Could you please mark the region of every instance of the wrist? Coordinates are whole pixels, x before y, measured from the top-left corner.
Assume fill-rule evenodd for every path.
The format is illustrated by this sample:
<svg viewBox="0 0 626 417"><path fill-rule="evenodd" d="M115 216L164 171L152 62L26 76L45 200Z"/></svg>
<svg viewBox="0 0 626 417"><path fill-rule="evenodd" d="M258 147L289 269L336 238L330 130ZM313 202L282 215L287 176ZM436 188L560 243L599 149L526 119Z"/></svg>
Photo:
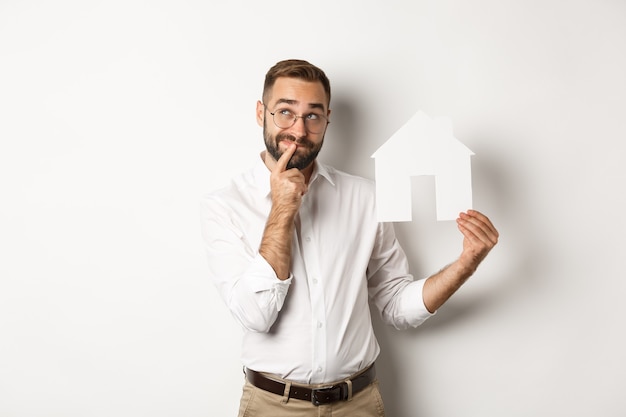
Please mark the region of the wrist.
<svg viewBox="0 0 626 417"><path fill-rule="evenodd" d="M274 223L290 226L293 222L298 211L298 207L293 205L285 204L276 204L274 203L271 208L268 218L268 222L270 221Z"/></svg>
<svg viewBox="0 0 626 417"><path fill-rule="evenodd" d="M459 272L459 275L467 277L471 276L476 270L478 265L474 258L462 256L455 262Z"/></svg>

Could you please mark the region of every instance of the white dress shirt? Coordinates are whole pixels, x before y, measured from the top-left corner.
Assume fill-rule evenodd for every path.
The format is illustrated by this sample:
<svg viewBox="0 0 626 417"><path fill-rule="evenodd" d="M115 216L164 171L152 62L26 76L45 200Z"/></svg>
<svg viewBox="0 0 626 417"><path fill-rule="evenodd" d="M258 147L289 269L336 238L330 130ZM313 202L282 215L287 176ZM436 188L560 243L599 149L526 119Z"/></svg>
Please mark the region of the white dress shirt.
<svg viewBox="0 0 626 417"><path fill-rule="evenodd" d="M340 380L363 369L374 362L380 350L372 328L368 297L381 313L383 320L399 329L418 326L431 315L424 305L422 297L423 280L414 280L408 271L408 261L396 238L392 224L376 222L375 187L373 181L347 174L317 162L297 216L292 247L290 276L285 282L278 279L273 269L258 252L266 221L271 207L269 171L261 160L254 168L233 180L229 186L202 198L202 230L208 256L210 276L233 315L244 329L242 352L243 365L256 371L272 373L296 382L307 383L322 383Z"/></svg>

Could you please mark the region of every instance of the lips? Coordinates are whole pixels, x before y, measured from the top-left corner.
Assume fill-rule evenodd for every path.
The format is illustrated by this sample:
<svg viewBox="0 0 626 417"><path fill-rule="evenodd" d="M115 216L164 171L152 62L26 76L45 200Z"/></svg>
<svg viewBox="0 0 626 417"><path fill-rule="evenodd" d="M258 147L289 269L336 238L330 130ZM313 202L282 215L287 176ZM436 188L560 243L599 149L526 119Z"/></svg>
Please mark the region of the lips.
<svg viewBox="0 0 626 417"><path fill-rule="evenodd" d="M284 141L287 145L291 142L296 143L298 149L302 147L309 148L311 148L313 145L308 139L304 138L302 138L298 141L294 136L290 135L278 135L277 137L277 141L279 144Z"/></svg>

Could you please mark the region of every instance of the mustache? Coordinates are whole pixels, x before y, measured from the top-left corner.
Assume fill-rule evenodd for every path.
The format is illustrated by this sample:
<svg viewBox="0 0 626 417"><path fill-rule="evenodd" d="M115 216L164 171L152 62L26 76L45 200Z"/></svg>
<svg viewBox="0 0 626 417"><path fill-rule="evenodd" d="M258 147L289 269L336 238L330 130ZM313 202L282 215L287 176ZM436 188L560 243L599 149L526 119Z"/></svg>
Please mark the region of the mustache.
<svg viewBox="0 0 626 417"><path fill-rule="evenodd" d="M300 146L304 146L308 148L312 148L314 145L308 138L304 137L297 138L293 135L285 133L281 133L276 136L276 143L280 142L282 140L288 140L296 143Z"/></svg>

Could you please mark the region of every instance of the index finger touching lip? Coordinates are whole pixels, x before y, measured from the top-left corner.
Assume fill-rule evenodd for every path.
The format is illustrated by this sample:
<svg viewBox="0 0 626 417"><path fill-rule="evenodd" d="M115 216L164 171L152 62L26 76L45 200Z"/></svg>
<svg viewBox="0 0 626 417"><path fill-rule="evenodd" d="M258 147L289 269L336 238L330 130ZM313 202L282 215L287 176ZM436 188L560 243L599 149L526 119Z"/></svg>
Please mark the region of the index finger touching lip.
<svg viewBox="0 0 626 417"><path fill-rule="evenodd" d="M291 142L292 143L289 143L287 148L277 162L275 168L278 172L282 172L286 170L287 165L290 159L295 152L297 148L297 146L295 143Z"/></svg>

